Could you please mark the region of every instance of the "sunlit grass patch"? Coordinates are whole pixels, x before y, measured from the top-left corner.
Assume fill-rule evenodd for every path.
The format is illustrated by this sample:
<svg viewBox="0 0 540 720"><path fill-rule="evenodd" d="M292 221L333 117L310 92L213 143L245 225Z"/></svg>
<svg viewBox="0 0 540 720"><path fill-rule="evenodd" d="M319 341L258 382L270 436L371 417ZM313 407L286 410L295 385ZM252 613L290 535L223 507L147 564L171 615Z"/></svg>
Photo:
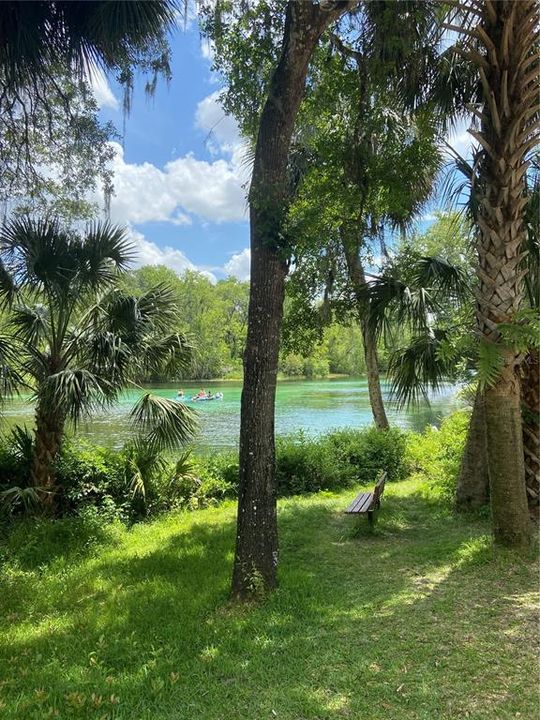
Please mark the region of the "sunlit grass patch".
<svg viewBox="0 0 540 720"><path fill-rule="evenodd" d="M537 584L536 565L529 559L492 551L487 522L481 519L455 519L444 507L424 496L417 480L388 485L375 533L364 527L357 537L351 535L351 518L342 513L356 491L284 499L280 505L281 547L281 585L264 603L235 607L227 599L234 550L235 503L193 513L179 512L98 538L79 553L56 544L63 535L56 528L53 540L40 528L40 538L49 543L55 559L49 563L20 562L15 544L6 550L0 577L0 699L2 720L55 718L137 720L280 718L284 720L359 719L439 720L535 717L538 697L528 671L537 661L533 645Z"/></svg>

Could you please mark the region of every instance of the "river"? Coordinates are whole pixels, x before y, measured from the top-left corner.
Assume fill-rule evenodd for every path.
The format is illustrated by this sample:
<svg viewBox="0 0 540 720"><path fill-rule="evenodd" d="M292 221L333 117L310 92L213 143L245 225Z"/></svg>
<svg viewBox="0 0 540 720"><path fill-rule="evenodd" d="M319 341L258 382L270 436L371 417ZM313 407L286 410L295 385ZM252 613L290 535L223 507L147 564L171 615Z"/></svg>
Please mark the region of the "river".
<svg viewBox="0 0 540 720"><path fill-rule="evenodd" d="M338 428L367 426L372 423L366 379L337 378L321 380L289 380L278 383L276 405L276 433L281 434L292 433L302 429L309 435L316 435ZM200 418L200 429L194 444L199 453L221 448L237 447L240 419L241 382L207 381L203 383L183 383L182 387L188 396L197 392L202 386L215 392L223 392L223 400L189 404L198 411ZM96 443L119 448L131 435L127 414L142 391L133 390L124 393L115 406L94 416L91 421L82 423L78 429L78 434ZM429 424L438 424L443 417L459 406L455 396L457 388L449 384L439 393L430 398L430 404L417 409L398 408L388 396L388 389L384 389L389 420L400 426L421 431ZM32 425L33 407L29 399L21 398L8 403L3 412L5 420L4 431L15 423ZM180 385L151 387L151 392L164 397L175 398Z"/></svg>

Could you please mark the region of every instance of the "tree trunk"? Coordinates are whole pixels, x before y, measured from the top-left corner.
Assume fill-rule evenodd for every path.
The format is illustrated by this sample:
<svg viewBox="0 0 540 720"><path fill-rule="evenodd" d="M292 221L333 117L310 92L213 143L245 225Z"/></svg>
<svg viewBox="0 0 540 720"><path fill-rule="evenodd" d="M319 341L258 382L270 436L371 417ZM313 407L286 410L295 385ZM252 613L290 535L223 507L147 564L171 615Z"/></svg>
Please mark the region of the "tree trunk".
<svg viewBox="0 0 540 720"><path fill-rule="evenodd" d="M369 399L375 424L379 430L386 430L390 427L386 414L381 388L378 356L376 344L376 340L365 316L361 321L361 325L367 374Z"/></svg>
<svg viewBox="0 0 540 720"><path fill-rule="evenodd" d="M486 505L489 499L489 481L484 401L482 392L477 391L471 417L465 446L462 458L456 493L456 510L461 511L474 510Z"/></svg>
<svg viewBox="0 0 540 720"><path fill-rule="evenodd" d="M60 449L64 431L65 420L57 414L47 412L38 400L35 418L36 422L35 441L30 476L32 486L39 489L43 494L43 505L46 513L53 514L57 503L57 493L55 469L55 463Z"/></svg>
<svg viewBox="0 0 540 720"><path fill-rule="evenodd" d="M507 359L499 378L495 384L484 391L485 404L491 507L495 540L501 544L512 546L527 545L529 536L528 510L525 488L524 461L519 381L511 362Z"/></svg>
<svg viewBox="0 0 540 720"><path fill-rule="evenodd" d="M250 197L251 272L247 338L244 359L244 381L241 405L239 494L236 547L232 583L232 595L238 599L247 598L275 587L277 583L278 542L277 527L274 434L274 409L280 335L283 311L284 287L289 251L283 237L288 198L287 173L288 153L295 121L304 92L309 61L321 35L328 26L349 8L349 2L323 2L316 4L291 0L287 5L281 56L270 83L268 98L262 112L256 146Z"/></svg>
<svg viewBox="0 0 540 720"><path fill-rule="evenodd" d="M519 380L520 356L504 345L498 324L512 322L522 303L521 247L525 238L524 212L527 201L524 183L527 151L536 143L538 103L538 76L532 56L538 23L538 6L536 0L485 0L477 9L481 16L478 25L470 31L469 56L478 66L483 98L481 131L472 133L481 144L482 151L474 183L478 203L477 232L478 268L477 321L481 341L488 345L496 345L500 352L501 366L496 379L484 391L491 504L495 541L503 544L519 546L528 542L528 514L525 487Z"/></svg>
<svg viewBox="0 0 540 720"><path fill-rule="evenodd" d="M540 354L538 350L532 348L527 355L522 366L521 385L522 415L525 473L526 488L530 515L538 521L540 510Z"/></svg>
<svg viewBox="0 0 540 720"><path fill-rule="evenodd" d="M369 324L369 310L363 292L366 283L364 270L360 260L359 251L360 253L359 242L355 239L351 241L343 227L340 234L346 262L348 274L357 303L363 339L364 354L366 365L369 397L374 421L378 429L387 430L389 425L382 396L376 340L373 332Z"/></svg>

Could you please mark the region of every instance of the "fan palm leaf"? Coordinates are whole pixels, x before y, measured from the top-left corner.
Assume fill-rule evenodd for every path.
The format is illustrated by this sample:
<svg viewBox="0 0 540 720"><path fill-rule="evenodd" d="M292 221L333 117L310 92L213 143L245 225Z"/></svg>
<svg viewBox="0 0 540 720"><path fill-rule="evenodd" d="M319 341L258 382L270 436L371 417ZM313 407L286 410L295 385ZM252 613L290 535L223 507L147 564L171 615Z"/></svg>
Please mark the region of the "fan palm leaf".
<svg viewBox="0 0 540 720"><path fill-rule="evenodd" d="M392 354L389 363L388 372L392 379L391 392L399 405L411 405L418 404L421 400L428 401L429 390L436 392L440 390L445 380L452 375L457 360L441 350L447 339L446 332L436 329L414 337L407 346L398 350Z"/></svg>
<svg viewBox="0 0 540 720"><path fill-rule="evenodd" d="M122 69L136 61L145 48L162 42L165 33L174 23L181 5L173 0L146 0L142 2L124 2L120 0L110 0L86 2L70 2L55 0L48 2L18 2L14 0L5 0L0 17L0 69L7 87L14 90L43 78L52 64L61 62L81 75L96 65L109 69Z"/></svg>
<svg viewBox="0 0 540 720"><path fill-rule="evenodd" d="M106 407L111 401L114 396L114 389L107 379L86 369L68 368L50 375L41 383L36 395L43 407L47 406L51 412L66 416L76 425L83 417L88 415L96 409Z"/></svg>
<svg viewBox="0 0 540 720"><path fill-rule="evenodd" d="M131 411L130 418L133 426L138 435L144 437L144 441L151 447L159 451L176 449L192 439L197 429L197 415L192 409L181 403L165 398L146 393L140 399Z"/></svg>

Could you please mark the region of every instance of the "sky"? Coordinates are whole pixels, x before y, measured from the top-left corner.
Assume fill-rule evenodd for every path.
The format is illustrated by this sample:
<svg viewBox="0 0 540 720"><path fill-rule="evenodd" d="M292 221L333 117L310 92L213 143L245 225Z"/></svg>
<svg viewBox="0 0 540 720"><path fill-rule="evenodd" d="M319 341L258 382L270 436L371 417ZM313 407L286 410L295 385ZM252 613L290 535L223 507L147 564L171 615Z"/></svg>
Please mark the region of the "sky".
<svg viewBox="0 0 540 720"><path fill-rule="evenodd" d="M199 270L213 281L232 275L243 281L249 278L249 228L247 220L246 190L249 178L244 149L235 120L223 112L218 99L224 80L211 70L211 55L193 22L185 29L178 28L171 41L172 57L172 79L170 83L160 80L154 98L148 98L144 91L145 77L137 77L131 112L125 119L122 108L122 89L110 78L96 72L91 81L103 120L112 122L124 136L114 146L116 153L113 163L115 188L110 210L112 220L126 226L137 251L137 265L164 264L180 274L187 269ZM454 145L461 150L468 144L466 127L456 129ZM423 230L433 221L438 199L418 222Z"/></svg>

